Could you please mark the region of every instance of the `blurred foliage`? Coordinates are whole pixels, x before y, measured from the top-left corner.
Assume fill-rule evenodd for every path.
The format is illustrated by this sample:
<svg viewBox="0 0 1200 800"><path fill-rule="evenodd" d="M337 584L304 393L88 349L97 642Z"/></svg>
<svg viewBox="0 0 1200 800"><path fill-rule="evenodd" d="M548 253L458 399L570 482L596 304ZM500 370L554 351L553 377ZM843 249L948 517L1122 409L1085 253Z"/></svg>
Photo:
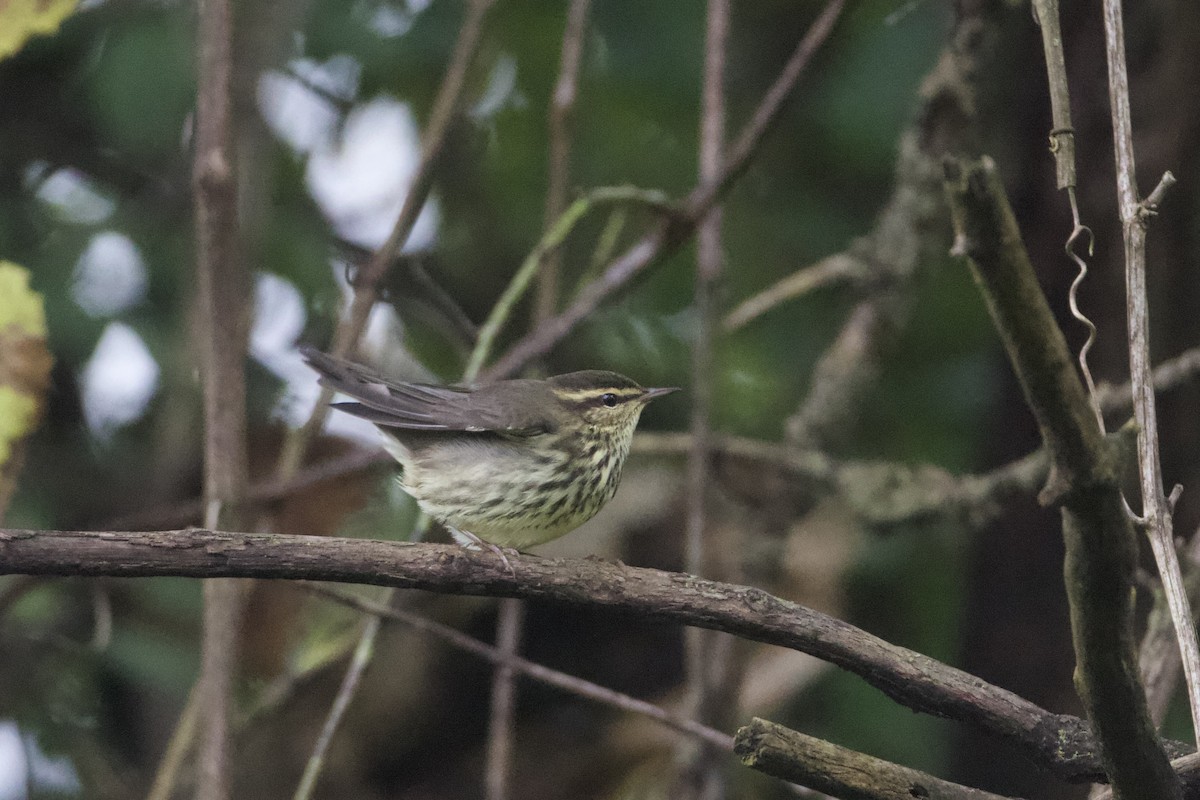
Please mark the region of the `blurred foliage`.
<svg viewBox="0 0 1200 800"><path fill-rule="evenodd" d="M195 23L193 5L141 0L98 0L0 64L0 256L28 266L45 301L56 378L45 423L34 439L8 525L43 528L104 527L114 516L195 497L199 489L198 385L189 316L193 256L189 191ZM867 232L892 187L897 139L917 104L915 91L945 42L951 14L943 2L855 1L806 74L775 130L725 203L723 310ZM156 580L108 584L114 632L102 654L86 649L96 600L73 582L40 585L20 594L0 621L6 653L0 719L12 718L49 753L66 753L90 796L143 791L195 672L199 593L194 581ZM547 163L546 110L558 68L565 2L500 0L489 18L462 120L452 133L434 185L440 222L421 265L478 324L542 232ZM572 177L573 187L631 184L683 197L694 184L705 4L614 0L593 4L579 89ZM983 468L1003 374L984 310L965 272L945 258L920 269L913 318L890 352L846 455L935 463L957 471ZM297 75L301 65L351 64L350 90L325 99L340 132L350 111L381 97L403 101L423 128L462 18L461 4L447 0L281 0L268 15L241 7L240 66ZM248 264L288 280L303 298L303 341L327 345L342 296L337 279L362 251L341 239L310 191L310 157L274 135L262 116L258 72L241 76L237 106L243 132ZM845 616L879 635L955 663L962 644L967 548L955 530L910 530L864 547L847 569ZM848 289L826 289L781 306L718 344L714 415L720 430L775 440L809 387L813 367L856 299ZM540 369L612 368L650 385L690 385L693 248L685 247L587 320ZM956 735L946 724L899 708L856 679L839 672L777 711L782 721L887 758L946 775ZM727 84L729 138L736 134L822 4L772 1L734 4ZM156 389L143 414L102 434L87 425L82 389L88 363L113 322L131 328L159 369ZM98 233L126 236L145 267L145 290L120 309L87 312L78 299L85 254ZM465 350L401 268L387 285L404 327L404 343L434 372L449 379L462 370ZM278 446L277 403L285 387L275 372L257 363L249 370L254 472L266 476ZM414 514L380 478L360 487L370 502L330 527L378 537L404 537ZM305 604L305 621L287 617L286 665L312 664L350 625L345 614ZM361 796L402 796L405 788L433 783L424 770L407 773L377 740L338 763L360 767ZM653 645L627 658L659 659L625 690L656 697L679 676L679 649L662 645L675 631L633 633ZM611 217L587 219L564 245L564 297L594 272L593 252ZM536 653L551 661L589 636L611 655L602 625L549 621L530 635L562 644ZM651 408L643 424L650 429L686 429L689 405L683 392ZM304 750L325 706L313 700L293 727L288 768ZM645 211L628 211L619 229L618 246L632 242L651 220ZM679 532L665 525L655 564L676 565ZM454 731L476 749L484 726L477 710ZM580 700L539 697L538 710L569 716ZM506 328L501 347L530 330L525 306ZM441 735L433 723L416 721L406 735ZM1028 10L1012 12L1009 23L1028 36ZM479 697L486 668L465 664ZM461 612L486 637L491 617ZM477 751L469 750L466 770L478 770Z"/></svg>

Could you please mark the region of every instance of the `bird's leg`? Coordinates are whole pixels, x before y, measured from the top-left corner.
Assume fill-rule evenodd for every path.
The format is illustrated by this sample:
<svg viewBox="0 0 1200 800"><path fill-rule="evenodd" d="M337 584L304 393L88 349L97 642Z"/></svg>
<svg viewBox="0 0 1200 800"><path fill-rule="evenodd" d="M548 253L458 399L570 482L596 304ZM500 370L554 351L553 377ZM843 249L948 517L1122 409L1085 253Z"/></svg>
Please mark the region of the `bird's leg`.
<svg viewBox="0 0 1200 800"><path fill-rule="evenodd" d="M515 576L515 571L508 559L504 548L481 539L473 533L447 525L454 539L462 546L468 548L472 547L485 549L489 550L497 555L511 574ZM517 550L512 550L513 554L517 554Z"/></svg>

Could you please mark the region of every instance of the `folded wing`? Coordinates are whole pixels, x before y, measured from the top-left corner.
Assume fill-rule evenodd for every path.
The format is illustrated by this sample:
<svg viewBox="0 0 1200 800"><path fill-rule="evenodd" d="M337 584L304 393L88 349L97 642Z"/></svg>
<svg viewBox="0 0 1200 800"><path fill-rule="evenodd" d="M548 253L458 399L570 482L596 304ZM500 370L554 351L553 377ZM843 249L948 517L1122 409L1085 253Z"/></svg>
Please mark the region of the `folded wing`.
<svg viewBox="0 0 1200 800"><path fill-rule="evenodd" d="M301 352L306 361L319 375L322 384L352 398L358 402L334 403L333 407L385 427L421 430L489 431L514 435L532 435L547 430L545 424L524 414L505 413L508 404L496 402L499 398L492 397L490 402L480 402L471 389L392 381L361 365L323 353L312 348L303 348ZM491 386L490 390L494 395L498 386Z"/></svg>

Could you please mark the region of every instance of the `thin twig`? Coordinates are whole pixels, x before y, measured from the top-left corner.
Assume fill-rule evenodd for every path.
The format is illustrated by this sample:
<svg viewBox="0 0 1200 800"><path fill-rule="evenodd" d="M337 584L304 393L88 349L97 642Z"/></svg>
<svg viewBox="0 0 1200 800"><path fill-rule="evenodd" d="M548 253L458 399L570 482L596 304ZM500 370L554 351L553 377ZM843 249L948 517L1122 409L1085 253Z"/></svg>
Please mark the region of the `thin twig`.
<svg viewBox="0 0 1200 800"><path fill-rule="evenodd" d="M354 297L334 336L331 351L336 355L345 356L355 347L380 292L381 281L412 230L431 188L435 168L460 103L466 75L477 52L485 17L494 0L471 0L424 135L421 159L395 224L387 240L373 255L357 276ZM312 792L323 766L325 754L372 658L378 627L377 623L367 625L360 636L354 655L308 761L295 797L301 798ZM324 426L333 392L324 387L307 422L286 440L276 474L281 479L287 480L298 470L312 437Z"/></svg>
<svg viewBox="0 0 1200 800"><path fill-rule="evenodd" d="M733 738L725 734L647 702L568 674L560 672L488 645L455 629L406 610L389 608L353 595L316 584L305 584L305 589L366 613L428 633L459 649L473 654L534 680L571 694L593 700L612 707L649 717L677 731L706 742L724 751L732 751Z"/></svg>
<svg viewBox="0 0 1200 800"><path fill-rule="evenodd" d="M432 187L434 171L460 104L465 78L479 47L484 19L495 0L471 0L438 94L424 135L421 158L402 207L390 235L359 273L350 307L334 334L331 352L344 358L356 346L380 292L381 281L411 232ZM337 697L327 716L320 736L309 759L297 794L312 790L324 762L324 755L372 657L379 625L369 625L363 629L351 664L343 678ZM333 391L324 387L306 424L292 433L286 442L275 474L285 481L295 474L303 460L311 439L324 425ZM424 530L419 523L415 530Z"/></svg>
<svg viewBox="0 0 1200 800"><path fill-rule="evenodd" d="M1145 686L1151 718L1157 726L1161 726L1169 709L1182 667L1177 639L1170 610L1157 591L1154 606L1147 618L1146 629L1139 652L1139 664L1142 681ZM1190 602L1200 601L1200 570L1196 569L1200 561L1200 535L1193 534L1191 540L1181 549L1190 568L1184 578Z"/></svg>
<svg viewBox="0 0 1200 800"><path fill-rule="evenodd" d="M722 326L727 333L737 331L781 304L800 298L815 290L843 282L858 283L864 281L870 274L870 269L858 258L847 251L830 255L783 278L769 287L739 303L723 320Z"/></svg>
<svg viewBox="0 0 1200 800"><path fill-rule="evenodd" d="M1134 415L1139 427L1138 458L1142 497L1142 518L1145 522L1180 646L1195 737L1200 737L1200 649L1173 539L1173 509L1165 494L1159 451L1159 443L1149 347L1149 313L1146 286L1145 241L1147 216L1137 194L1128 80L1121 4L1120 0L1103 0L1104 22L1119 207L1124 241L1131 382L1133 386Z"/></svg>
<svg viewBox="0 0 1200 800"><path fill-rule="evenodd" d="M293 800L308 800L311 796L324 765L325 756L343 717L361 682L362 677L373 656L380 625L378 615L368 619L356 646L351 660L330 710L327 715L299 783L293 795Z"/></svg>
<svg viewBox="0 0 1200 800"><path fill-rule="evenodd" d="M440 323L457 344L468 347L473 343L478 333L478 327L469 317L449 291L430 275L425 263L436 260L429 253L415 252L401 252L394 255L391 270L400 269L407 280L408 296L425 301L436 314ZM351 275L361 271L363 265L372 258L374 251L344 239L334 237L335 256L346 263ZM387 300L386 285L381 290L381 300Z"/></svg>
<svg viewBox="0 0 1200 800"><path fill-rule="evenodd" d="M1057 0L1033 0L1034 19L1041 29L1047 72L1052 115L1052 127L1049 137L1049 147L1055 158L1057 189L1066 189L1072 214L1073 226L1064 246L1066 254L1076 264L1078 272L1069 289L1068 301L1070 313L1086 328L1088 335L1078 354L1078 361L1100 429L1104 432L1105 424L1096 399L1096 388L1087 357L1096 340L1097 330L1095 325L1079 308L1078 291L1088 274L1087 264L1074 248L1085 236L1088 242L1088 255L1091 256L1092 232L1082 224L1076 194L1075 136L1070 113L1070 98Z"/></svg>
<svg viewBox="0 0 1200 800"><path fill-rule="evenodd" d="M980 128L975 97L977 78L990 51L996 25L992 3L954 3L956 15L953 31L938 59L922 81L919 92L920 107L911 126L900 135L893 190L868 233L851 244L844 253L858 264L866 290L847 316L834 341L823 351L811 375L809 391L785 424L788 441L796 447L829 449L847 444L859 420L864 401L872 396L888 352L910 320L915 296L915 279L923 265L942 255L949 244L940 166L945 158L977 154Z"/></svg>
<svg viewBox="0 0 1200 800"><path fill-rule="evenodd" d="M380 292L381 281L411 232L430 192L437 163L445 146L447 135L460 107L466 75L478 50L484 19L494 0L471 0L423 136L421 157L395 224L388 238L373 255L356 277L354 295L349 308L334 333L331 350L334 355L346 357L356 346ZM302 464L310 442L323 426L328 414L332 390L323 388L307 421L287 439L276 470L277 477L282 480L290 478Z"/></svg>
<svg viewBox="0 0 1200 800"><path fill-rule="evenodd" d="M487 381L513 375L532 360L545 354L610 297L625 286L649 266L679 248L691 234L707 212L745 171L767 133L774 127L784 102L818 48L828 37L844 6L844 0L831 0L811 26L727 153L721 174L716 180L699 185L690 193L680 214L658 225L610 263L600 277L585 287L570 306L558 315L549 319L516 343L482 375Z"/></svg>
<svg viewBox="0 0 1200 800"><path fill-rule="evenodd" d="M242 526L239 503L247 478L245 363L248 335L248 279L238 243L238 230L231 85L233 65L233 12L230 0L201 0L199 6L196 141L193 172L197 250L197 295L204 406L204 470L205 524L211 527ZM229 724L242 602L240 589L235 581L224 580L205 583L200 675L195 698L201 711L196 795L199 800L227 800L231 793Z"/></svg>
<svg viewBox="0 0 1200 800"><path fill-rule="evenodd" d="M171 800L181 772L195 739L200 707L197 696L198 684L194 684L189 694L163 754L159 760L151 786L146 796L146 800Z"/></svg>
<svg viewBox="0 0 1200 800"><path fill-rule="evenodd" d="M1152 375L1154 391L1159 394L1175 389L1200 375L1200 346L1188 350L1162 363L1153 370ZM1132 383L1125 383L1116 386L1102 383L1098 386L1097 393L1101 407L1105 412L1128 411L1132 406Z"/></svg>
<svg viewBox="0 0 1200 800"><path fill-rule="evenodd" d="M289 479L272 478L252 484L246 491L243 499L246 504L255 506L278 501L307 490L327 481L334 480L395 463L384 450L357 449L345 455L334 457L304 468ZM121 515L105 522L98 527L109 529L150 529L197 524L202 521L204 505L199 498Z"/></svg>
<svg viewBox="0 0 1200 800"><path fill-rule="evenodd" d="M1061 190L1076 187L1075 152L1075 138L1070 112L1070 99L1057 0L1033 0L1034 17L1042 32L1044 55L1046 61L1052 116L1052 128L1049 137L1051 151L1055 157L1057 188Z"/></svg>

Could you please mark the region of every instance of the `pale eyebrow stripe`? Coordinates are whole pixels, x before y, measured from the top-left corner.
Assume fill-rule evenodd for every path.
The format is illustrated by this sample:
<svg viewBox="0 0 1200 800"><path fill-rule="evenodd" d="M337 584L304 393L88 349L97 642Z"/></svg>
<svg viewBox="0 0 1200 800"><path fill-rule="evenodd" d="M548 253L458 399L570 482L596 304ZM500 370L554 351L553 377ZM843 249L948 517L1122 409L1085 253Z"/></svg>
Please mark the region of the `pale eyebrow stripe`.
<svg viewBox="0 0 1200 800"><path fill-rule="evenodd" d="M606 394L612 394L620 399L634 399L644 394L644 390L631 388L605 388L603 389L593 389L570 391L562 391L560 395L564 400L579 402L596 398Z"/></svg>

